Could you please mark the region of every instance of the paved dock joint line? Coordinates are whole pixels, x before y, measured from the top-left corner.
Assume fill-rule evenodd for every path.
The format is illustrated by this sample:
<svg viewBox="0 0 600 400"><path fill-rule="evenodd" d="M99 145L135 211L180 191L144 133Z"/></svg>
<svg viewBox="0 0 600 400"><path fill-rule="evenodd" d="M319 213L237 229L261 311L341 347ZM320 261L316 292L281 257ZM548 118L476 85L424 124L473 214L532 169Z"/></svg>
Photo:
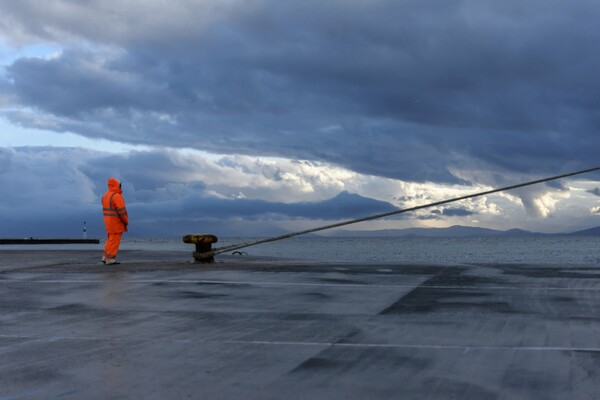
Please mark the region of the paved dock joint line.
<svg viewBox="0 0 600 400"><path fill-rule="evenodd" d="M322 283L276 282L252 281L205 280L165 279L153 279L131 280L126 279L123 281L132 284L148 284L157 283L180 284L211 284L272 286L304 286L327 287L368 288L409 288L442 289L474 290L473 286L435 285L419 284L409 285L387 284L366 284ZM479 289L492 290L538 290L561 291L589 291L591 292L600 291L600 287L557 287L535 286L480 286ZM64 280L42 279L20 279L18 280L0 280L0 284L38 283L45 284L94 283L98 283L102 284L112 282L105 279L84 279Z"/></svg>
<svg viewBox="0 0 600 400"><path fill-rule="evenodd" d="M574 347L554 346L550 347L538 346L505 346L467 345L403 344L377 343L352 343L330 342L274 341L250 340L229 340L207 339L200 340L182 339L162 339L160 340L148 340L151 342L174 343L212 343L271 346L299 346L322 347L359 348L385 348L408 349L459 350L464 350L464 353L476 350L502 350L525 351L553 351L600 352L600 348L586 347ZM46 342L67 341L71 340L78 341L99 341L122 342L135 342L146 341L138 338L133 339L113 337L93 337L59 336L42 337L31 335L20 335L0 335L0 339L23 339L35 341Z"/></svg>

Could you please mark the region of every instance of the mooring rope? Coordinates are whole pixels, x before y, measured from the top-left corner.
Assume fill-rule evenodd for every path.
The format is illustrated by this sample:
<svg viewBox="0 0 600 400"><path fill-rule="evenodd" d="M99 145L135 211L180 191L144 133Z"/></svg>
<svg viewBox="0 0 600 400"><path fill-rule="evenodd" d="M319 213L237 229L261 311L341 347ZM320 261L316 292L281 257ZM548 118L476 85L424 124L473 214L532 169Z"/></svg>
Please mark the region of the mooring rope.
<svg viewBox="0 0 600 400"><path fill-rule="evenodd" d="M296 236L362 222L377 219L394 215L427 208L441 205L494 193L505 191L550 181L600 170L600 166L592 168L536 180L504 187L494 189L458 197L426 204L408 208L373 215L351 220L286 234L274 237L241 243L214 249L207 253L207 257L252 246L259 244L281 240Z"/></svg>

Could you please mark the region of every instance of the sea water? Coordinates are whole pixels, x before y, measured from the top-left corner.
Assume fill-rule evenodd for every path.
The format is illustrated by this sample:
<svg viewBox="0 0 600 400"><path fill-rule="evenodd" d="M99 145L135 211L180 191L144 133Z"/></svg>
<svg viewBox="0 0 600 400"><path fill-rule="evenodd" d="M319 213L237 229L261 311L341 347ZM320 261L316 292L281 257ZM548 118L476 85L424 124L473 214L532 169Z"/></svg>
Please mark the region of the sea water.
<svg viewBox="0 0 600 400"><path fill-rule="evenodd" d="M433 238L415 237L403 238L381 237L370 238L352 237L305 237L301 236L262 244L238 250L248 256L271 257L329 262L389 262L423 264L454 264L485 263L516 264L577 264L600 265L600 237L570 237L566 236L511 238ZM146 238L125 237L120 248L124 250L160 251L179 251L190 254L194 249L193 245L183 243L181 238ZM40 245L0 246L0 250L17 249L96 249L101 251L103 243L97 245ZM257 240L257 238L226 238L219 238L213 249L239 243Z"/></svg>
<svg viewBox="0 0 600 400"><path fill-rule="evenodd" d="M326 262L388 262L432 264L490 263L555 264L600 264L600 237L556 237L501 238L430 238L416 237L402 238L380 237L369 238L353 237L295 237L279 241L260 244L239 250L250 256L258 256L313 260L320 260ZM194 246L182 243L181 239L132 239L124 241L123 248L143 250L154 249L193 251ZM219 238L219 242L212 246L216 248L256 240L256 238Z"/></svg>

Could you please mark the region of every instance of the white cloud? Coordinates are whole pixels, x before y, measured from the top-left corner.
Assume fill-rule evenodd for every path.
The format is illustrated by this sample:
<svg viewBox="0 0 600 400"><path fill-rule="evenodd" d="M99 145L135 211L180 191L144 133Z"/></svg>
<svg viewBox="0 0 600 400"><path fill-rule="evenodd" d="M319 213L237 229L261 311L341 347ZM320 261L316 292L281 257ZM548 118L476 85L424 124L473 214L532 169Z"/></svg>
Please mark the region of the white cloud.
<svg viewBox="0 0 600 400"><path fill-rule="evenodd" d="M526 211L530 215L540 218L546 218L554 212L559 202L570 198L571 194L568 189L553 189L543 184L512 190L510 194L518 197Z"/></svg>

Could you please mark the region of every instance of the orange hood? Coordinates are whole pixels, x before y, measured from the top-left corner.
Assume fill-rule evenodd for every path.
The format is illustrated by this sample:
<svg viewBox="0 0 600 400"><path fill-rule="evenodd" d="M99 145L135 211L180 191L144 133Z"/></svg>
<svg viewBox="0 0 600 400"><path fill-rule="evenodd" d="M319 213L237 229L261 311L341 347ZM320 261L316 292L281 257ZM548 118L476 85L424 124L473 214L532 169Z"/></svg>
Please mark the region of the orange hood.
<svg viewBox="0 0 600 400"><path fill-rule="evenodd" d="M112 192L116 192L120 194L122 193L121 186L120 188L121 184L116 178L112 178L112 177L108 179L108 190Z"/></svg>

